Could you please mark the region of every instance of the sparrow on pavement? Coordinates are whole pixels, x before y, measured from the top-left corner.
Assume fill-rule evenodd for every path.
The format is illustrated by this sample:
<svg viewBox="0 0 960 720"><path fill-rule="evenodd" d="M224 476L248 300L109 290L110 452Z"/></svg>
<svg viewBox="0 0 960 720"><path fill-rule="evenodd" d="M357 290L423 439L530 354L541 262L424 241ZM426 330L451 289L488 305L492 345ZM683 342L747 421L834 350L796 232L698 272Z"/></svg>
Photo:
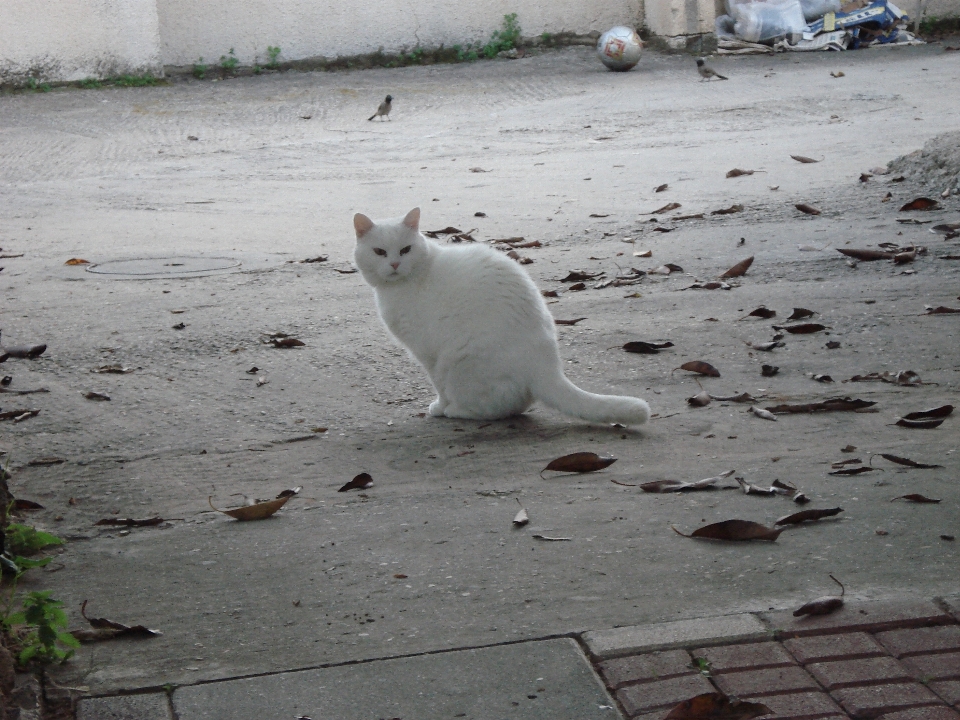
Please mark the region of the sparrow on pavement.
<svg viewBox="0 0 960 720"><path fill-rule="evenodd" d="M377 117L386 117L389 121L389 114L392 108L392 95L387 95L384 101L379 104L377 111L367 120L370 121Z"/></svg>
<svg viewBox="0 0 960 720"><path fill-rule="evenodd" d="M698 72L702 79L701 82L704 80L708 80L713 77L719 78L721 80L727 80L728 78L718 73L705 63L703 59L697 59L696 61Z"/></svg>

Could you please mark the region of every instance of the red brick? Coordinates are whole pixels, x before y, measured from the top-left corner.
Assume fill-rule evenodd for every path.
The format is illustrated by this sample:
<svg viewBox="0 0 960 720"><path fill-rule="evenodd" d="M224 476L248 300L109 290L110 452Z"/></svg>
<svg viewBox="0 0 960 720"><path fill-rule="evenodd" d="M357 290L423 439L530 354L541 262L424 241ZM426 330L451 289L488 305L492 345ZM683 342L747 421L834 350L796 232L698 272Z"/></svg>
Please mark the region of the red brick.
<svg viewBox="0 0 960 720"><path fill-rule="evenodd" d="M835 635L824 635L784 640L783 645L802 665L814 662L823 662L839 660L847 660L887 655L885 651L870 635L860 632Z"/></svg>
<svg viewBox="0 0 960 720"><path fill-rule="evenodd" d="M875 638L892 654L899 658L914 655L928 654L938 652L960 650L960 625L951 625L942 627L922 628L907 630L897 630L880 633Z"/></svg>
<svg viewBox="0 0 960 720"><path fill-rule="evenodd" d="M941 697L944 701L960 710L960 681L947 681L945 682L932 682L928 684L928 687Z"/></svg>
<svg viewBox="0 0 960 720"><path fill-rule="evenodd" d="M696 674L623 687L615 693L630 717L660 708L671 708L682 701L697 695L716 691L702 674Z"/></svg>
<svg viewBox="0 0 960 720"><path fill-rule="evenodd" d="M917 708L896 712L882 716L882 720L960 720L960 714L953 710L944 706L926 706L928 707Z"/></svg>
<svg viewBox="0 0 960 720"><path fill-rule="evenodd" d="M888 656L810 664L805 668L823 687L829 691L844 687L895 682L906 682L914 679L908 671L898 662Z"/></svg>
<svg viewBox="0 0 960 720"><path fill-rule="evenodd" d="M697 673L692 667L690 655L681 649L615 659L600 663L599 667L608 687L612 689L616 689L628 683L648 681Z"/></svg>
<svg viewBox="0 0 960 720"><path fill-rule="evenodd" d="M900 683L838 689L832 693L833 698L856 720L876 718L886 713L920 706L941 704L940 699L929 690L918 683Z"/></svg>
<svg viewBox="0 0 960 720"><path fill-rule="evenodd" d="M718 687L725 693L743 698L754 697L760 697L773 694L820 689L816 683L804 670L797 666L755 670L718 675L714 679Z"/></svg>
<svg viewBox="0 0 960 720"><path fill-rule="evenodd" d="M792 657L787 653L779 643L773 642L756 643L703 648L691 651L691 655L695 658L706 658L710 663L710 670L713 675L750 669L790 666L796 664Z"/></svg>
<svg viewBox="0 0 960 720"><path fill-rule="evenodd" d="M960 680L960 652L946 653L908 657L903 660L903 665L912 672L917 679L925 682L929 680Z"/></svg>
<svg viewBox="0 0 960 720"><path fill-rule="evenodd" d="M778 638L788 638L848 632L877 632L899 628L947 624L956 622L951 616L929 601L889 602L850 602L838 611L826 616L804 616L796 619L789 610L762 614L763 619L776 630Z"/></svg>
<svg viewBox="0 0 960 720"><path fill-rule="evenodd" d="M755 701L765 703L773 712L776 720L816 720L822 718L841 718L846 719L847 717L827 694L820 692L803 692L778 695L760 698Z"/></svg>

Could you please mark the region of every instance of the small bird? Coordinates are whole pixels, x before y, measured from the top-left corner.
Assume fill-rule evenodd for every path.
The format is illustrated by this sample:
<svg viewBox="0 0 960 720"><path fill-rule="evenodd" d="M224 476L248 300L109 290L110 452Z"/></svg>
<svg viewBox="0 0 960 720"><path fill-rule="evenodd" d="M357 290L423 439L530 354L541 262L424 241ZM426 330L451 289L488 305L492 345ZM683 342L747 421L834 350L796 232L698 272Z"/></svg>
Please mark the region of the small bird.
<svg viewBox="0 0 960 720"><path fill-rule="evenodd" d="M392 95L387 95L384 101L380 103L376 112L367 121L371 121L378 116L382 118L386 116L389 121L389 114L392 108Z"/></svg>
<svg viewBox="0 0 960 720"><path fill-rule="evenodd" d="M718 73L706 64L703 59L697 59L696 61L698 72L702 78L701 82L704 80L708 80L712 77L716 77L722 80L727 80L728 78Z"/></svg>

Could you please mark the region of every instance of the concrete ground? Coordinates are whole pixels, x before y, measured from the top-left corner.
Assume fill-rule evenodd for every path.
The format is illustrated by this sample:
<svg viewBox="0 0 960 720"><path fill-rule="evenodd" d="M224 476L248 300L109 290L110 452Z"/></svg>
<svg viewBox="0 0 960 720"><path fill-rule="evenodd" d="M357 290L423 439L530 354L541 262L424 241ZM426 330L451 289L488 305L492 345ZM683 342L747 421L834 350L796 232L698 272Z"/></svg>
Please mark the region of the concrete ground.
<svg viewBox="0 0 960 720"><path fill-rule="evenodd" d="M54 590L79 628L82 600L91 615L158 628L162 638L86 645L59 673L60 680L103 694L532 639L659 621L792 607L833 590L832 572L855 599L932 597L958 591L957 543L939 538L960 530L956 416L933 431L893 426L898 415L958 400L958 315L923 316L924 304L958 306L958 243L896 219L960 221L956 195L933 213L896 212L924 188L859 175L960 124L960 57L934 46L843 53L718 59L728 82L699 83L691 57L648 54L631 74L606 73L587 49L569 49L522 60L348 73L289 74L141 89L64 90L0 97L0 248L20 257L2 260L3 342L49 344L41 360L7 360L12 389L49 388L49 394L0 397L2 409L39 408L39 416L1 427L15 494L44 504L29 521L69 539L54 563L27 576L26 588ZM520 236L543 243L526 268L540 288L562 291L551 309L559 319L587 318L557 330L571 380L590 390L635 394L648 400L658 417L638 431L586 425L541 408L509 422L475 423L422 417L432 397L427 378L389 339L377 320L369 290L352 268L352 213L397 217L419 204L425 230L454 225L482 240ZM680 495L643 494L635 484L656 479L698 480L729 470L759 485L778 479L801 486L816 507L844 507L838 518L786 530L775 543L723 544L682 538L672 531L736 517L768 524L797 508L789 501L726 490ZM690 408L685 399L701 390L693 376L673 369L689 359L713 363L722 376L699 381L713 395L750 391L765 406L847 395L877 402L874 414L835 413L762 420L733 402ZM558 280L572 270L653 269L670 261L685 270L630 286L569 292ZM882 242L925 245L930 251L908 267L874 262L850 268L833 247L874 248ZM210 510L297 486L304 490L271 520L241 524ZM744 341L766 341L795 306L813 309L826 332L791 336L772 354L751 350ZM585 449L619 459L602 473L540 478L539 471L554 457ZM911 470L874 457L872 473L830 477L830 462L884 452L944 467ZM154 276L104 275L64 263L75 256L97 263L141 258ZM683 290L753 255L753 267L730 291ZM929 384L918 387L839 382L856 374L911 369ZM125 531L93 526L102 517L155 517L170 523ZM623 353L629 340L671 340L676 347L654 356ZM270 331L294 334L306 346L280 351L261 342ZM336 494L337 488L362 470L375 478L369 491ZM387 92L396 98L391 122L365 121ZM940 498L939 505L890 501L908 492ZM775 320L740 319L761 304L778 311ZM530 526L513 529L518 499L530 511ZM222 271L174 277L200 260ZM123 376L89 372L107 363L134 369ZM804 201L824 210L814 218L793 209ZM648 214L671 201L682 206L666 216ZM110 403L85 400L90 390L108 393ZM761 377L760 364L778 365L777 377ZM838 382L820 385L809 373L828 373ZM733 215L710 215L735 203L745 207ZM63 464L31 466L29 461L52 456ZM757 173L725 180L734 166ZM296 264L323 253L325 263Z"/></svg>

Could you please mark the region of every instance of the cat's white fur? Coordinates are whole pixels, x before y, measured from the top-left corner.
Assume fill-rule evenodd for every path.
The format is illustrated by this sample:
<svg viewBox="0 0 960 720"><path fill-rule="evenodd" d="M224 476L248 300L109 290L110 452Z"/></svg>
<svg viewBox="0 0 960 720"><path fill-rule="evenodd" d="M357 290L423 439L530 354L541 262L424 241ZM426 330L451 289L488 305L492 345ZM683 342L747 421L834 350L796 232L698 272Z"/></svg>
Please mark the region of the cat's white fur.
<svg viewBox="0 0 960 720"><path fill-rule="evenodd" d="M355 261L366 282L373 288L380 317L392 335L426 370L439 396L428 408L432 416L490 420L523 413L536 399L568 415L598 423L642 424L649 419L649 404L635 397L592 394L577 387L564 376L557 342L555 323L535 285L514 261L488 247L478 245L442 246L427 239L419 232L420 211L417 207L400 220L374 222L360 213L353 218L357 237Z"/></svg>

